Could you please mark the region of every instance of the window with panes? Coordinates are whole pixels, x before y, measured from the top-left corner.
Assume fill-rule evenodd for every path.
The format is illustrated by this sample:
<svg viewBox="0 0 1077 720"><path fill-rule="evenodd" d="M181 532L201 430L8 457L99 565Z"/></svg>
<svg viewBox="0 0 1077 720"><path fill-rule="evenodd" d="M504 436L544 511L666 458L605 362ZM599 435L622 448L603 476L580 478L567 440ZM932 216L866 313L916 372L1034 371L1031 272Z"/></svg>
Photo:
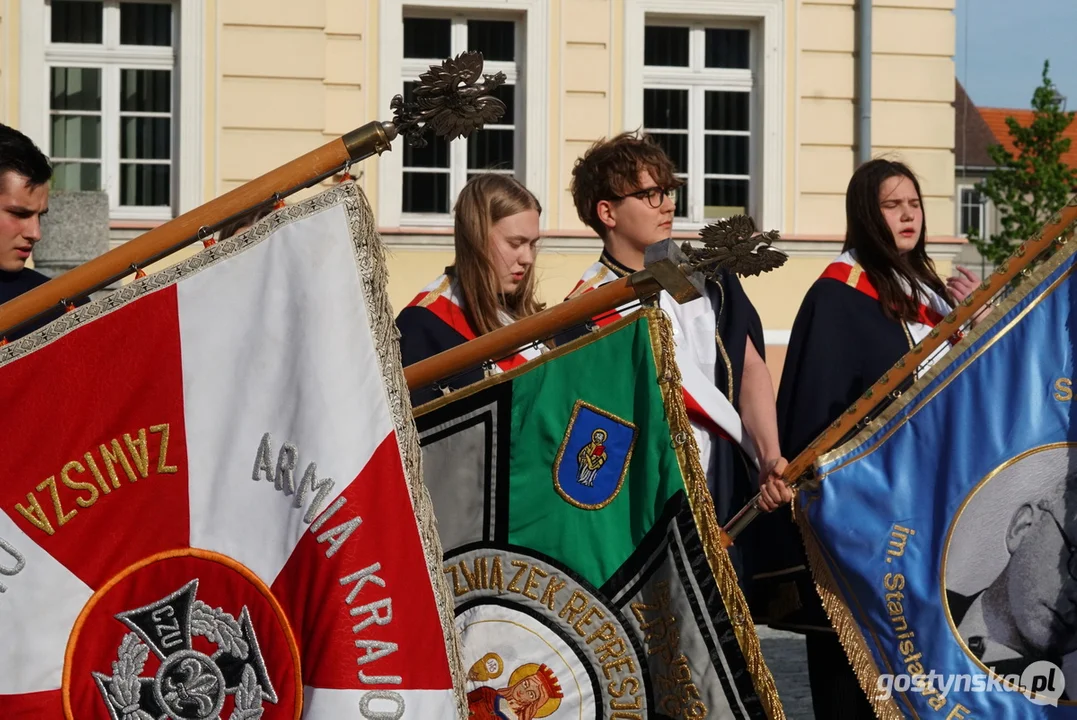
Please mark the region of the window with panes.
<svg viewBox="0 0 1077 720"><path fill-rule="evenodd" d="M960 192L959 204L960 224L959 233L963 236L967 236L974 231L979 238L985 238L986 208L986 198L974 187L961 187Z"/></svg>
<svg viewBox="0 0 1077 720"><path fill-rule="evenodd" d="M756 177L753 142L755 95L753 72L753 32L750 28L720 27L709 24L684 24L658 21L647 24L644 37L644 131L663 147L675 165L678 177L686 183L677 196L676 217L695 223L752 212L753 187Z"/></svg>
<svg viewBox="0 0 1077 720"><path fill-rule="evenodd" d="M420 150L404 145L402 176L402 212L410 218L447 216L460 190L471 176L485 172L502 173L522 177L522 93L517 89L521 59L521 23L510 19L454 16L449 17L404 17L403 95L410 101L416 78L431 66L467 50L479 50L484 56L484 74L503 72L508 80L494 94L506 104L506 112L499 122L472 133L466 140L460 139L451 142L427 135L428 145Z"/></svg>
<svg viewBox="0 0 1077 720"><path fill-rule="evenodd" d="M134 217L165 217L171 215L175 177L175 119L176 8L173 2L148 0L52 0L48 3L46 61L48 96L48 152L54 164L53 187L58 190L105 190L108 194L114 215Z"/></svg>

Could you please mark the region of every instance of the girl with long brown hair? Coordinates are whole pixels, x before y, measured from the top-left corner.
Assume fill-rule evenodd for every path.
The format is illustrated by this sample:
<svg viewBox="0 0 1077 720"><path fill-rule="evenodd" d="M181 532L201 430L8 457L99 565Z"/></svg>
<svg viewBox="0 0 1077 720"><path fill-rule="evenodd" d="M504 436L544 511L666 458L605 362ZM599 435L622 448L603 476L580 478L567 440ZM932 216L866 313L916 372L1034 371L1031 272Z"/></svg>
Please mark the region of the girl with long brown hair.
<svg viewBox="0 0 1077 720"><path fill-rule="evenodd" d="M903 163L877 158L860 166L851 177L846 196L847 231L842 253L809 289L794 321L776 403L781 446L793 458L899 360L980 283L976 275L958 266L959 275L942 281L926 251L926 224L920 185L912 171ZM757 621L806 634L809 677L816 717L840 720L876 717L821 606L810 577L800 536L785 510L762 519L749 532L768 548L758 555L775 565L752 568L757 579L753 604L758 604ZM779 597L799 599L778 611ZM937 356L918 368L921 373Z"/></svg>
<svg viewBox="0 0 1077 720"><path fill-rule="evenodd" d="M474 176L461 191L455 206L454 232L455 260L443 274L427 285L397 317L403 364L407 366L537 312L545 306L536 299L534 265L539 237L540 203L529 190L511 176L491 173ZM412 402L416 405L438 397L442 391L465 386L482 378L483 370L478 368L444 381L441 385L412 391ZM528 347L507 358L500 359L490 368L495 371L510 369L539 355L540 349Z"/></svg>

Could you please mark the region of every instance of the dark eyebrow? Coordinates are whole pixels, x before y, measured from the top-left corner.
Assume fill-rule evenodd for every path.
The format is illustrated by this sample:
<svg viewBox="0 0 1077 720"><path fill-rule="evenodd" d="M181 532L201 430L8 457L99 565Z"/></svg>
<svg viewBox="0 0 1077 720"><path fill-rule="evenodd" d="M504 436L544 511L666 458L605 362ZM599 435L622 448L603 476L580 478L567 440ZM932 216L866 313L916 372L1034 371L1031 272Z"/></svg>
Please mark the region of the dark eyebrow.
<svg viewBox="0 0 1077 720"><path fill-rule="evenodd" d="M36 212L31 208L26 207L18 205L11 205L4 208L9 212L17 214L33 214ZM42 215L48 212L48 208L47 208L41 212Z"/></svg>

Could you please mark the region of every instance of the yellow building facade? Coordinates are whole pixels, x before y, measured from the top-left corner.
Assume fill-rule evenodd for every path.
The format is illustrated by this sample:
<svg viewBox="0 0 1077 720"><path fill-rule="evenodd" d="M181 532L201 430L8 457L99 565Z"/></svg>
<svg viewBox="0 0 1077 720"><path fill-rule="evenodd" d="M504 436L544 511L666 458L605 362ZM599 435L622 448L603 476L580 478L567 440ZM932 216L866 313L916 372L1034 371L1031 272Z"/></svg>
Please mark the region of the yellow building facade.
<svg viewBox="0 0 1077 720"><path fill-rule="evenodd" d="M844 229L844 191L857 157L857 4L850 0L144 0L1 0L0 10L0 117L36 140L57 163L58 188L107 190L115 244L190 209L372 119L390 118L389 101L432 62L467 49L483 49L490 70L503 70L508 79L506 118L467 140L414 152L398 141L392 151L353 170L371 200L389 253L392 301L399 308L452 260L451 203L470 172L513 172L543 204L540 290L547 303L561 299L600 251L599 239L577 219L568 190L573 162L594 140L641 127L664 144L688 183L678 202L675 237L691 240L705 223L736 211L750 213L762 229L779 229L791 261L774 273L744 282L767 329L768 360L777 371L802 294L839 250ZM954 236L954 0L873 0L871 153L906 160L921 177L933 257L944 275L964 242Z"/></svg>

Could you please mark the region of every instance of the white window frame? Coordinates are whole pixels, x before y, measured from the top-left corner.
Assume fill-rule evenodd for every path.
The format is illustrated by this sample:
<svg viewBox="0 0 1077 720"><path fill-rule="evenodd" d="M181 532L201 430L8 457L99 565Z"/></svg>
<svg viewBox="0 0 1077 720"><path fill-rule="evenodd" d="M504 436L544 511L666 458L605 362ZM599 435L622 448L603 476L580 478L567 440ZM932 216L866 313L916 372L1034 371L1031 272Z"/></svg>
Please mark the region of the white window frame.
<svg viewBox="0 0 1077 720"><path fill-rule="evenodd" d="M105 92L107 87L119 87L119 66L137 69L169 69L173 72L171 203L169 207L119 207L119 123L102 123L102 190L108 192L110 200L110 216L112 220L162 221L203 204L203 73L205 0L138 0L152 2L166 2L173 5L173 47L144 46L105 48L99 45L50 43L51 3L36 0L21 4L20 34L23 45L20 73L20 129L44 149L50 146L49 67L57 65L72 67L103 67L102 86L102 110L105 118L119 118L119 93ZM118 38L119 12L106 12L104 22L116 24L115 33ZM114 84L105 82L104 73L115 73ZM110 177L110 156L115 160L115 175ZM103 66L100 61L103 52L108 52L109 62Z"/></svg>
<svg viewBox="0 0 1077 720"><path fill-rule="evenodd" d="M405 18L422 18L449 19L451 36L450 55L454 57L468 49L468 20L504 20L514 22L517 61L485 61L483 71L488 74L505 73L507 85L513 85L519 91L521 52L525 42L523 23L518 18L479 12L455 13L450 17L433 10L423 8L406 12ZM468 144L466 139L462 138L449 143L449 163L448 174L439 169L408 168L408 172L430 172L449 175L450 210L446 213L406 213L401 210L401 223L407 226L440 226L446 224L446 219L451 213L451 204L467 181ZM522 92L514 92L514 125L491 124L483 127L491 129L512 129L514 133L514 167L512 171L496 170L484 171L522 176L526 171L524 152L526 144L524 137L525 124L521 120L524 108ZM402 57L400 87L406 82L413 82L435 62L439 62L445 58L418 59ZM403 142L401 142L401 172L403 173Z"/></svg>
<svg viewBox="0 0 1077 720"><path fill-rule="evenodd" d="M711 131L705 129L706 92L710 91L727 92L747 92L754 98L754 50L757 40L757 31L751 24L740 22L689 21L682 18L664 18L652 16L647 25L687 28L689 35L689 66L644 66L643 91L654 89L688 91L688 129L684 131L688 138L687 152L691 169L680 168L687 177L687 218L677 218L676 226L697 227L716 218L704 218L705 179L737 179L750 181L746 212L751 212L756 205L758 172L752 172L758 147L754 107L749 105L749 131ZM705 31L712 28L749 30L749 47L750 67L746 69L705 68ZM748 136L749 140L749 175L723 175L705 172L706 135ZM644 127L644 131L673 134L669 129Z"/></svg>
<svg viewBox="0 0 1077 720"><path fill-rule="evenodd" d="M962 229L963 203L962 195L967 191L976 192L976 183L962 183L957 186L957 203L956 201L957 214L956 223L957 233L959 237L966 237L969 235ZM990 201L986 196L981 193L981 205L979 235L980 239L985 239L990 231L989 215Z"/></svg>
<svg viewBox="0 0 1077 720"><path fill-rule="evenodd" d="M659 82L667 89L686 88L699 95L690 97L689 157L703 158L703 93L705 89L720 90L750 88L754 95L750 111L751 122L749 208L758 226L769 228L783 227L784 218L785 174L783 81L785 73L784 0L625 0L624 87L624 125L629 130L643 128L643 89ZM645 27L649 25L685 25L698 28L712 27L751 28L751 71L710 68L694 74L685 68L645 68L643 52ZM689 176L689 217L701 219L675 222L675 230L698 230L702 225L703 175L701 166L696 178ZM702 66L703 43L693 40L689 55L699 56L698 68Z"/></svg>
<svg viewBox="0 0 1077 720"><path fill-rule="evenodd" d="M379 106L387 109L393 97L401 92L403 82L414 80L433 62L403 58L403 17L436 17L453 19L454 52L458 44L466 45L466 19L511 19L517 23L516 62L487 62L484 72L505 71L509 82L516 86L514 174L545 204L548 76L547 50L548 0L382 0L379 26ZM450 227L452 223L451 207L455 200L455 194L466 181L467 147L464 138L451 142L450 214L406 214L402 212L403 141L397 141L392 151L381 155L378 161L378 197L379 225L386 227ZM540 221L545 226L545 214Z"/></svg>

